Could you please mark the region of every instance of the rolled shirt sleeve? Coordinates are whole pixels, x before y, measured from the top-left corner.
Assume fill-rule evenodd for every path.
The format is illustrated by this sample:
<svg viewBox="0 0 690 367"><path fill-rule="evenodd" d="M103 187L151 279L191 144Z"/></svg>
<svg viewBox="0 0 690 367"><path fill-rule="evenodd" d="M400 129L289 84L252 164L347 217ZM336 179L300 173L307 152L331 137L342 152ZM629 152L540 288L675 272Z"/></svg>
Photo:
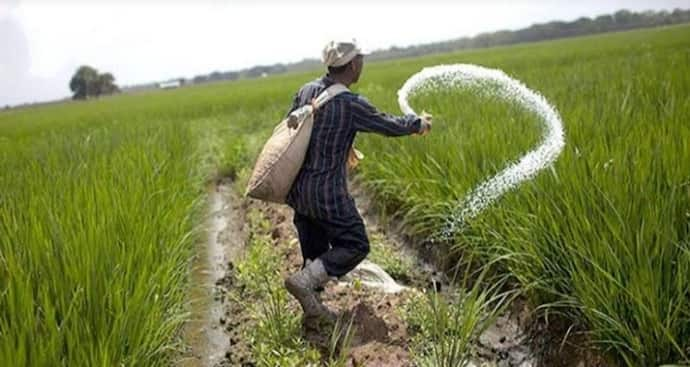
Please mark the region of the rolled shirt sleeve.
<svg viewBox="0 0 690 367"><path fill-rule="evenodd" d="M418 116L410 114L402 116L394 116L379 111L363 97L358 96L351 101L353 121L354 126L357 131L366 132L373 132L388 136L401 136L419 133L422 126L421 120Z"/></svg>

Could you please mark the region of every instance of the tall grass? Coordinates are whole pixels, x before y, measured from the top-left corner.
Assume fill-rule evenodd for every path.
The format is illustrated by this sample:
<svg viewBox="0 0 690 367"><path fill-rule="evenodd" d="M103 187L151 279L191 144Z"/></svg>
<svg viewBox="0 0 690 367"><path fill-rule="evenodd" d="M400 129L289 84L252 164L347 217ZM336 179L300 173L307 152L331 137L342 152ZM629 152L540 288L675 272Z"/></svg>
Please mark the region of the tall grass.
<svg viewBox="0 0 690 367"><path fill-rule="evenodd" d="M0 277L0 364L16 366L96 366L127 365L168 366L179 348L177 337L180 326L187 318L186 291L196 244L203 238L206 181L215 174L230 175L249 160L237 152L253 151L231 142L251 142L242 131L254 131L254 121L271 121L284 112L262 101L273 89L259 82L242 90L216 86L165 93L117 97L87 102L14 110L0 114Z"/></svg>
<svg viewBox="0 0 690 367"><path fill-rule="evenodd" d="M184 280L187 276L185 266L191 255L195 224L201 209L200 173L194 169L195 155L192 130L184 125L173 129L160 129L157 122L124 131L113 127L101 127L62 135L58 130L47 133L43 139L32 139L29 144L12 145L13 155L3 154L0 163L4 173L0 178L0 275L0 360L9 365L155 365L171 348L169 337L183 321ZM3 149L14 142L6 142Z"/></svg>

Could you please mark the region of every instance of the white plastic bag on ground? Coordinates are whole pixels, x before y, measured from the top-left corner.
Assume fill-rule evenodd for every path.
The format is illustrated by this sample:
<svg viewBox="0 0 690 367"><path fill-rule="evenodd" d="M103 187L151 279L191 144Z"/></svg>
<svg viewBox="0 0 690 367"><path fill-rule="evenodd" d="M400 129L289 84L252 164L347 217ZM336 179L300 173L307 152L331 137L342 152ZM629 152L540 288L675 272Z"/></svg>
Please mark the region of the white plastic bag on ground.
<svg viewBox="0 0 690 367"><path fill-rule="evenodd" d="M375 263L368 260L363 260L358 266L340 280L350 282L357 280L365 286L379 289L385 293L398 293L408 288L397 283L385 270Z"/></svg>

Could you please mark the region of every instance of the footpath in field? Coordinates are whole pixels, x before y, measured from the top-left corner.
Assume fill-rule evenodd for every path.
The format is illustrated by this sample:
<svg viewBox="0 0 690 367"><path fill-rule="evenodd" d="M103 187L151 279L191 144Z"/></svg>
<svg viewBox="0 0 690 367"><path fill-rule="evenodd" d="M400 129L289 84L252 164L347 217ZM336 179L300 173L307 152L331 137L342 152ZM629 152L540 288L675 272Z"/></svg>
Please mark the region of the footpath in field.
<svg viewBox="0 0 690 367"><path fill-rule="evenodd" d="M218 295L225 307L225 316L218 320L229 335L230 345L221 366L247 366L271 363L313 363L319 365L335 352L330 346L333 333L333 324L310 328L301 326L299 305L280 288L282 278L299 269L302 262L291 219L291 211L286 207L245 200L237 209L247 216L248 245L253 247L245 248L243 256L237 263L229 262L225 276L217 282ZM353 320L347 358L349 364L362 365L393 366L409 365L408 343L409 337L400 315L395 312L410 293L386 293L361 285L354 286L345 282L331 282L321 296L326 305L343 312L343 320ZM259 339L255 332L264 325L272 323L275 329L285 328L301 341L296 343L288 342L283 351L275 346L273 341ZM257 348L276 348L275 355L285 354L273 360L257 360ZM314 357L301 360L289 359L290 349L304 348L307 356L311 353ZM247 276L272 278L258 281L257 289L244 289L251 287L242 279ZM265 238L269 243L270 254L257 249ZM265 264L266 259L278 254L279 264ZM260 300L267 295L273 295L277 300ZM279 334L282 330L267 330L269 339L272 332ZM275 267L275 275L268 269ZM230 200L240 200L235 196ZM262 269L252 269L256 265ZM274 313L286 313L281 316ZM294 321L299 323L296 329Z"/></svg>
<svg viewBox="0 0 690 367"><path fill-rule="evenodd" d="M380 225L367 197L361 190L354 190L356 200L367 225L372 251L365 266L353 272L353 277L328 284L321 296L325 304L340 312L340 324L309 327L303 325L299 306L282 287L283 278L300 268L302 261L292 219L292 211L286 206L268 204L241 198L231 189L232 183L222 182L213 194L215 218L227 221L224 225L220 222L211 233L210 242L224 247L221 253L207 257L211 268L223 268L224 272L210 272L219 279L215 282L215 302L206 313L207 344L194 348L198 366L326 365L331 366L415 366L414 351L424 351L424 341L420 339L420 324L411 325L409 317L426 299L425 293L439 291L442 296L453 292L446 276L436 271L433 265L420 259L426 257L403 239L394 235L386 235L386 228ZM537 366L537 353L533 352L535 338L522 331L530 320L523 307L516 306L496 319L478 338L475 334L471 343L471 359L475 366ZM579 366L579 358L572 356L556 365ZM217 343L218 335L227 338L227 343Z"/></svg>

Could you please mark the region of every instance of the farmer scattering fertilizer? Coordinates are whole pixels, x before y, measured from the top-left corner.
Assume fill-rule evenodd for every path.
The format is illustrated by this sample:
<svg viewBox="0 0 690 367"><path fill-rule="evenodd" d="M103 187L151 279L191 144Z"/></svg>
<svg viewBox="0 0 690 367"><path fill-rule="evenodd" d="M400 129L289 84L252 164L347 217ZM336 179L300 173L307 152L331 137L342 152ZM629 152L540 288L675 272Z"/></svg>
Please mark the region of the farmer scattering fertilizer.
<svg viewBox="0 0 690 367"><path fill-rule="evenodd" d="M302 270L285 279L286 288L302 305L306 321L335 318L336 314L320 302L317 293L331 277L340 277L354 269L369 253L369 242L363 221L347 188L346 177L349 168L353 168L361 155L352 147L357 132L371 132L393 137L417 134L426 135L431 129L431 116L410 114L403 116L392 116L379 111L363 97L346 89L359 80L364 65L364 56L355 41L345 42L329 42L323 50L322 59L327 71L326 75L303 86L297 93L285 123L297 129L306 114L313 117L313 125L304 156L304 160L287 194L285 202L294 209L294 224L297 229L304 263ZM286 131L283 138L276 138L276 145L290 141L290 132ZM287 150L266 146L265 152L283 152ZM255 171L263 173L272 169L256 167ZM280 154L267 154L265 156L276 157ZM267 175L260 174L256 181ZM279 157L271 162L281 162ZM287 143L288 148L293 144Z"/></svg>
<svg viewBox="0 0 690 367"><path fill-rule="evenodd" d="M295 210L294 223L298 230L304 263L304 268L286 280L286 287L300 302L308 319L314 316L334 316L332 312L319 302L316 293L331 276L342 276L354 269L367 255L369 246L363 222L347 189L346 178L348 167L355 166L361 155L351 146L357 132L374 132L390 136L428 133L431 126L431 117L423 112L420 118L410 106L408 100L411 94L426 90L437 90L445 88L465 88L479 95L493 96L518 103L527 110L538 115L546 126L541 145L474 189L457 205L439 239L446 241L460 229L465 221L473 217L503 194L523 181L534 177L536 173L554 161L564 146L562 123L557 111L541 96L499 70L464 64L435 66L426 68L411 77L398 92L400 108L406 115L400 118L380 113L362 97L350 92L347 87L358 81L363 65L363 56L354 42L330 42L323 51L323 60L328 69L327 75L305 85L297 94L285 124L300 129L308 125L310 136L301 138L305 146L298 161L303 163L298 172L283 174L278 168L272 171L276 179L263 181L275 184L290 176L289 185L265 185L255 192L264 193L274 201L284 200ZM279 124L276 141L291 142L286 149L264 148L282 152L299 145L301 131L292 135ZM255 187L269 169L259 168ZM290 163L296 159L283 159ZM277 157L281 154L267 154Z"/></svg>

